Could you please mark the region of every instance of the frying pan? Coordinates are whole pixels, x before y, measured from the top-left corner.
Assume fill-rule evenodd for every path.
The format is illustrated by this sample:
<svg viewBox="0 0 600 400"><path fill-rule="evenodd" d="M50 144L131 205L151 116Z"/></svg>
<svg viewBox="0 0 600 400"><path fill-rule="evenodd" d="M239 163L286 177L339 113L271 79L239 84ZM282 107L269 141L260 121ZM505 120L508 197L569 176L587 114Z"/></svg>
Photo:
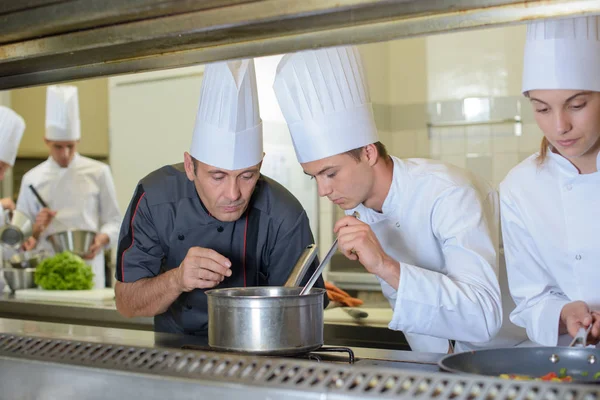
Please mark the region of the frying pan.
<svg viewBox="0 0 600 400"><path fill-rule="evenodd" d="M573 382L582 383L600 383L600 379L593 377L600 372L600 349L590 348L560 347L514 347L512 348L503 348L489 349L453 354L444 357L439 363L440 369L450 372L466 374L493 376L498 376L502 374L513 374L526 375L536 378L554 372L559 376L561 371L566 371L566 375L572 376Z"/></svg>

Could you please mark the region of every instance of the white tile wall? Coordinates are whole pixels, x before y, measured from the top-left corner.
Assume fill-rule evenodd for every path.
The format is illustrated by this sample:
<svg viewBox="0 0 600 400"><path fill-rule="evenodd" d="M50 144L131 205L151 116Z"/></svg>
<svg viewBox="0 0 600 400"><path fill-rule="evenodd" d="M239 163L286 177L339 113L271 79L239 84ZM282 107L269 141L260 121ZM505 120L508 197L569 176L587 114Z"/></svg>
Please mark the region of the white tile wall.
<svg viewBox="0 0 600 400"><path fill-rule="evenodd" d="M540 142L543 136L532 117L532 113L524 114L522 111L531 107L523 96L509 96L475 99L468 104L485 105L482 120L476 125L472 125L473 121L468 121L468 116L464 115L465 100L456 100L423 104L427 111L430 128L417 129L401 126L404 120L400 118L396 119L392 125L393 132L386 132L388 148L391 154L404 158L417 157L440 159L460 167L469 169L487 179L494 185L498 185L509 171L521 161L539 150ZM408 106L399 106L394 112L399 114L408 113ZM522 119L523 123L509 122L515 119ZM449 123L461 125L448 127Z"/></svg>
<svg viewBox="0 0 600 400"><path fill-rule="evenodd" d="M415 157L418 152L417 147L417 131L398 131L391 135L392 139L392 148L388 150L390 151L393 149L393 154L398 157L405 158Z"/></svg>
<svg viewBox="0 0 600 400"><path fill-rule="evenodd" d="M522 135L519 139L519 152L526 153L533 153L539 150L540 145L543 135L541 131L535 123L531 123L529 124L524 124L522 130Z"/></svg>
<svg viewBox="0 0 600 400"><path fill-rule="evenodd" d="M417 149L415 157L424 158L431 158L432 148L431 141L428 132L425 128L421 130L415 131L415 136L417 144ZM439 148L439 143L438 146Z"/></svg>
<svg viewBox="0 0 600 400"><path fill-rule="evenodd" d="M515 135L514 130L512 125L506 124L501 125L497 125L492 127L492 151L494 154L511 152L514 153L518 151L519 137Z"/></svg>
<svg viewBox="0 0 600 400"><path fill-rule="evenodd" d="M441 128L438 130L441 141L441 155L444 156L460 156L464 157L466 152L466 139L465 132L464 128L460 127L452 127L450 128Z"/></svg>
<svg viewBox="0 0 600 400"><path fill-rule="evenodd" d="M471 126L466 129L467 144L466 149L467 154L484 155L489 155L492 153L492 149L491 130L490 126L483 126Z"/></svg>

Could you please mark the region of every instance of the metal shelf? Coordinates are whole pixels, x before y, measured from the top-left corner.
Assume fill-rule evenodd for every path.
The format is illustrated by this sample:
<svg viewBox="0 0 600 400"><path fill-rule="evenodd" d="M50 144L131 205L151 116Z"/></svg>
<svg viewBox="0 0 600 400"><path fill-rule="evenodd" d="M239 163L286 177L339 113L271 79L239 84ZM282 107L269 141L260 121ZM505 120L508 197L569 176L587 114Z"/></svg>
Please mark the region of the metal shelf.
<svg viewBox="0 0 600 400"><path fill-rule="evenodd" d="M350 0L210 0L201 2L190 0L110 0L99 2L84 0L23 0L18 7L9 4L0 6L0 65L0 90L80 79L185 66L227 59L285 53L310 48L355 43L367 43L444 32L519 23L532 19L600 13L600 2L592 0Z"/></svg>

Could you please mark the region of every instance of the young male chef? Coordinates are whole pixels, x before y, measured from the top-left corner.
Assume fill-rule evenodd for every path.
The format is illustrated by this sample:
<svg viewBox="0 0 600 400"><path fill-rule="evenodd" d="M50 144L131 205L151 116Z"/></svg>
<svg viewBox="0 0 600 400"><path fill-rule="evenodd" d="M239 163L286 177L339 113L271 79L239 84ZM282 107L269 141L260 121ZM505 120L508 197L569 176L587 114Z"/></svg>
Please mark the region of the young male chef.
<svg viewBox="0 0 600 400"><path fill-rule="evenodd" d="M491 227L498 209L496 193L481 181L473 179L463 170L432 160L416 159L403 160L388 155L385 148L379 141L360 55L355 47L338 47L285 55L278 67L274 89L291 134L298 160L307 174L315 178L320 196L326 197L346 211L347 216L336 222L334 230L338 236L340 251L350 259L359 261L368 272L376 275L394 311L390 329L403 331L412 350L445 353L449 351L449 340L455 340L457 352L470 347L467 342L486 343L496 335L502 323L502 309L497 274L496 250L498 235ZM358 211L358 219L351 215Z"/></svg>
<svg viewBox="0 0 600 400"><path fill-rule="evenodd" d="M208 65L205 70L190 152L184 154L184 163L160 168L142 179L137 186L122 225L118 247L116 301L119 312L126 316L154 316L155 331L207 336L208 321L206 289L212 288L283 285L304 248L314 242L307 215L296 198L278 183L260 174L260 169L263 158L262 125L259 114L254 60L239 60ZM315 261L309 270L306 282L317 265ZM316 286L324 287L321 277Z"/></svg>
<svg viewBox="0 0 600 400"><path fill-rule="evenodd" d="M71 229L86 230L96 232L96 236L85 258L91 266L94 273L94 288L101 288L105 286L105 272L104 249L116 243L121 219L121 214L117 203L115 187L109 166L103 163L80 155L76 150L81 136L78 94L77 86L48 86L46 102L45 141L50 154L48 159L26 173L23 177L16 208L35 221L33 229L33 237L37 239L37 246L46 249L52 254L52 247L46 239L50 234ZM50 208L43 207L30 189L31 184Z"/></svg>

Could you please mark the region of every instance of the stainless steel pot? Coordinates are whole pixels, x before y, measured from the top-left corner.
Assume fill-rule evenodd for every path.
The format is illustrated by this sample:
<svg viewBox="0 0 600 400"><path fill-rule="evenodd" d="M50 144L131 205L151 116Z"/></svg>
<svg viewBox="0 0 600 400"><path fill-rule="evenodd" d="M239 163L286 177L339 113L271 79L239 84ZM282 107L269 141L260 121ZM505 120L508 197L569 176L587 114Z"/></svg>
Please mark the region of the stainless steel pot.
<svg viewBox="0 0 600 400"><path fill-rule="evenodd" d="M246 288L234 288L207 290L209 318L209 346L222 350L270 355L286 355L304 353L317 349L323 345L323 314L325 289L314 288L306 295L300 296L301 287L250 287Z"/></svg>
<svg viewBox="0 0 600 400"><path fill-rule="evenodd" d="M20 247L24 240L31 236L33 229L33 223L26 215L19 211L15 210L14 211L6 210L4 211L5 225L0 230L0 242L6 245L16 248Z"/></svg>
<svg viewBox="0 0 600 400"><path fill-rule="evenodd" d="M209 346L221 350L252 353L266 355L285 355L305 353L323 346L323 313L325 289L312 288L309 293L301 296L302 287L298 287L312 262L316 256L317 246L313 244L307 246L294 267L284 287L257 287L214 289L206 292L208 303Z"/></svg>

